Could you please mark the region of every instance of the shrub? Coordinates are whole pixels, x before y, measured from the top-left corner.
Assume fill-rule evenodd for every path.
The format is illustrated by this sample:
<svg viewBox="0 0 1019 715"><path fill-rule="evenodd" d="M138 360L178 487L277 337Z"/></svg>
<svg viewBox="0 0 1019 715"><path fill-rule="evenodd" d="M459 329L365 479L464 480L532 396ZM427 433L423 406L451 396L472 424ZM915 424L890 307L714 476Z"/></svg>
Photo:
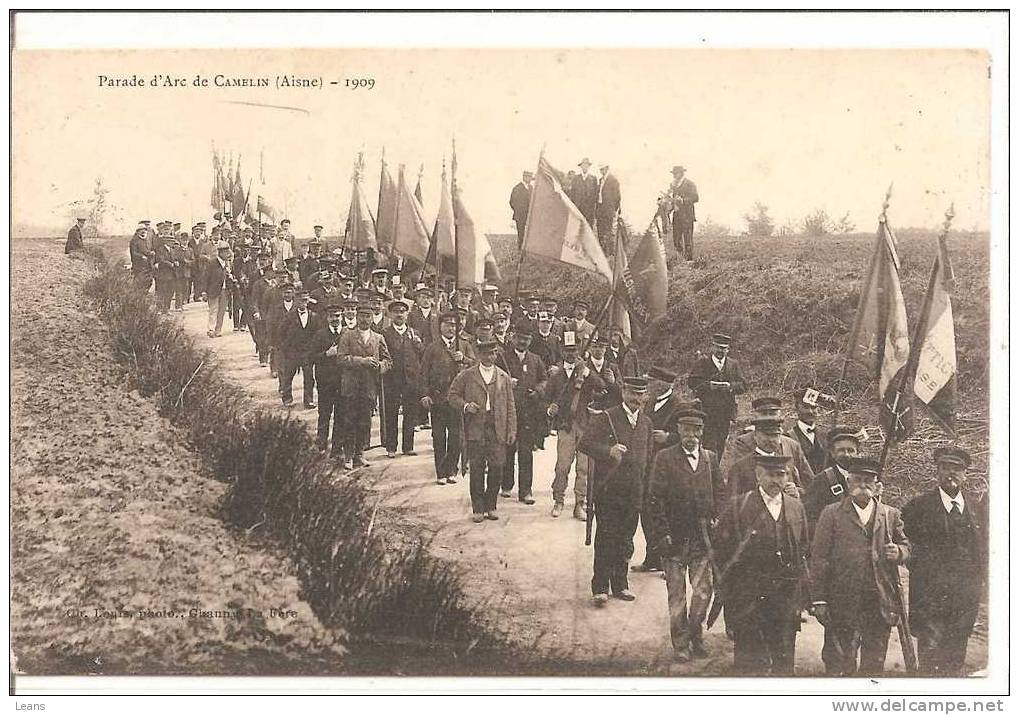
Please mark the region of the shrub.
<svg viewBox="0 0 1019 715"><path fill-rule="evenodd" d="M746 234L753 236L770 236L774 233L775 227L774 222L768 213L768 207L758 200L749 212L744 214L743 218L747 225Z"/></svg>

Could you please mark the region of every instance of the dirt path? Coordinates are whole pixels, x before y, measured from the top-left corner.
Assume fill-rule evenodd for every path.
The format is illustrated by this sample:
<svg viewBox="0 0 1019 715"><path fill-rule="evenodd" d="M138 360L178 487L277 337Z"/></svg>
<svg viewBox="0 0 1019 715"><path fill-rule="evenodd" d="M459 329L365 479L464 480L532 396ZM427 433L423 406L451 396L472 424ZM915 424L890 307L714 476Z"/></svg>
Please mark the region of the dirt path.
<svg viewBox="0 0 1019 715"><path fill-rule="evenodd" d="M61 245L16 241L12 254L11 495L11 630L14 673L47 674L251 674L335 672L343 667L339 633L325 629L298 595L299 587L292 562L270 544L229 529L216 513L227 486L203 474L200 461L157 413L154 402L125 389L125 376L114 361L104 328L98 317L82 311L80 286L93 270L84 260L64 257ZM273 616L271 608L292 612Z"/></svg>
<svg viewBox="0 0 1019 715"><path fill-rule="evenodd" d="M365 455L371 464L364 474L375 486L391 516L433 537L433 552L457 562L471 575L467 582L471 597L492 604L492 620L518 643L538 643L540 648L592 663L612 663L617 672L724 675L731 660L731 646L719 621L706 636L706 645L712 655L707 659L679 667L671 663L665 583L658 574L633 574L630 587L639 598L631 604L613 601L603 610L589 605L592 551L583 545L584 524L569 517L569 507L559 519L550 518L552 476L555 456L554 437L546 441L546 449L535 453L535 506L526 506L513 499L500 499L498 522L471 523L467 484L435 486L430 433L417 432L417 456L388 459L380 448ZM204 304L193 304L176 317L201 346L212 346L229 377L245 387L261 405L283 409L268 369L259 366L249 334L226 329L221 338L206 338ZM797 641L797 673L818 674L824 671L820 659L822 629L812 618L803 627ZM895 633L889 648L888 668L902 668ZM317 411L298 408L293 413L314 429ZM638 531L634 563L643 556L644 543ZM300 405L300 376L295 381L295 403ZM379 443L377 419L373 424L373 444Z"/></svg>

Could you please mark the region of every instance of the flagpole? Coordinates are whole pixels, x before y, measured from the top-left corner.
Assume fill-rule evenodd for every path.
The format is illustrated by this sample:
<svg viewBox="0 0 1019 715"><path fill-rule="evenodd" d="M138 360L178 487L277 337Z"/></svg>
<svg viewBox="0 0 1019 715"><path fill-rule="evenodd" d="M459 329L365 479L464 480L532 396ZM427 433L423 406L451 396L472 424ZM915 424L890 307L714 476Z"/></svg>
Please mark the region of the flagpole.
<svg viewBox="0 0 1019 715"><path fill-rule="evenodd" d="M519 293L522 265L525 255L525 247L528 241L529 232L531 228L531 217L533 206L534 186L532 186L525 224L524 235L518 253L517 273L514 291L514 299L516 299ZM543 142L539 155L538 163L534 178L534 182L536 183L540 175L546 144Z"/></svg>
<svg viewBox="0 0 1019 715"><path fill-rule="evenodd" d="M850 340L846 347L839 382L835 390L836 396L836 403L832 419L832 427L836 427L841 410L846 378L852 349L852 343L858 336L861 314L858 307L853 326L850 333ZM887 229L887 209L889 208L892 189L891 183L886 192L879 217L879 225L873 254L861 295L862 296L868 295L874 275L874 262L878 260L879 252L882 248L883 235L882 231Z"/></svg>

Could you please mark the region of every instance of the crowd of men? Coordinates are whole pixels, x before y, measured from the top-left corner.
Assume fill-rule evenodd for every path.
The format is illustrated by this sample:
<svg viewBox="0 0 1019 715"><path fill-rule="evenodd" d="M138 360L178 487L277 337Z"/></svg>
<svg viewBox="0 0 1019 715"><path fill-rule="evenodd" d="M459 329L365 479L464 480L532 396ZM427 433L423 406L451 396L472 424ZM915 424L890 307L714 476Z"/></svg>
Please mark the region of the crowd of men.
<svg viewBox="0 0 1019 715"><path fill-rule="evenodd" d="M939 449L931 459L938 486L899 510L881 501L880 464L862 453L867 437L857 427L837 426L826 432L817 425L824 395L810 387L793 395L794 421L788 426L781 396L762 395L752 400L752 428L730 436L737 414L737 397L750 389L727 335L717 333L683 376L642 362L620 330L593 325L583 300L562 311L554 298L529 292L501 297L496 286L456 290L451 280L408 271L386 254L366 255L326 246L320 226L299 255L288 223L243 228L219 215L210 236L201 222L187 236L173 222L140 223L130 247L135 280L146 291L153 283L160 310L180 310L190 300L207 304L209 337L218 337L229 312L234 331L249 331L257 359L277 381L282 405L292 408L294 376L303 374L303 407L318 410L317 446L346 470L365 466L373 415L377 413L387 458L415 454L415 431L431 427L435 484L448 486L467 474L474 523L498 519L500 498L534 506L534 455L555 435L551 517L561 517L573 474L573 517L594 520L593 604L602 609L611 599L634 601L629 572L660 573L666 582L673 648L678 662L707 656L703 633L722 612L740 673L792 675L797 631L807 612L825 626L822 659L828 675L883 673L890 630L907 618L898 567L910 569L908 620L917 641L921 673L961 674L985 579L987 523L984 502L963 489L970 456L958 447ZM648 544L643 562L630 567L638 524Z"/></svg>

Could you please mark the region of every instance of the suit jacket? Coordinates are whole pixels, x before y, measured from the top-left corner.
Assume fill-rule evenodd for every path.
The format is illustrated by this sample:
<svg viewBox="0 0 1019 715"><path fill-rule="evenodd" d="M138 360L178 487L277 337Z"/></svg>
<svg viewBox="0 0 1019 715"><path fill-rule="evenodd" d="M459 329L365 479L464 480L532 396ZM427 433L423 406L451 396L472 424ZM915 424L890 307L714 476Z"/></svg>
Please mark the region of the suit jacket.
<svg viewBox="0 0 1019 715"><path fill-rule="evenodd" d="M911 550L899 510L875 500L872 533L868 539L867 528L861 522L850 498L846 497L836 504L829 505L823 510L814 530L809 563L810 595L814 602L822 601L828 604L833 624L850 625L861 611L861 594L870 589L877 590L882 618L892 626L898 622L898 607L897 586L899 582L898 565L908 562ZM894 543L898 548L898 558L894 561L887 561L881 553L886 543Z"/></svg>
<svg viewBox="0 0 1019 715"><path fill-rule="evenodd" d="M319 389L329 388L340 389L342 382L343 367L340 354L330 355L325 354L328 349L339 344L339 340L343 330L341 325L335 336L326 322L316 331L312 340L311 354L315 365L315 377Z"/></svg>
<svg viewBox="0 0 1019 715"><path fill-rule="evenodd" d="M459 362L454 361L452 354L440 336L425 349L421 362L421 384L423 396L428 396L436 406L446 404L449 387L455 376L474 362L474 354L473 347L466 341L462 339L457 339L456 346L464 355L463 361Z"/></svg>
<svg viewBox="0 0 1019 715"><path fill-rule="evenodd" d="M781 443L780 454L789 455L792 459L792 465L795 469L797 485L806 488L814 478L814 472L806 458L798 441L787 435L781 435ZM756 449L756 443L753 430L749 430L730 440L720 465L727 474L735 465L740 460L755 453ZM756 486L755 481L748 489Z"/></svg>
<svg viewBox="0 0 1019 715"><path fill-rule="evenodd" d="M758 609L766 607L766 618L777 618L798 630L800 621L799 616L805 601L803 591L807 570L807 556L810 546L806 517L800 501L783 493L781 511L777 522L769 512L758 489L741 496L728 499L712 535L716 564L732 564L722 583L716 585L717 596L724 602L726 627L739 627L745 620L753 618Z"/></svg>
<svg viewBox="0 0 1019 715"><path fill-rule="evenodd" d="M133 236L129 244L129 249L133 272L144 275L151 273L151 266L148 240L143 236Z"/></svg>
<svg viewBox="0 0 1019 715"><path fill-rule="evenodd" d="M671 536L672 546L661 545L660 550L662 554L682 556L692 553L705 554L707 549L701 528L702 521L706 530L710 527L725 501L726 492L715 453L698 446L698 463L696 471L693 470L682 446L677 444L656 451L649 474L648 516L654 524L653 532L661 538Z"/></svg>
<svg viewBox="0 0 1019 715"><path fill-rule="evenodd" d="M501 360L497 360L496 364L512 378L517 379L517 385L513 388L517 419L517 439L531 439L544 434L547 401L544 393L547 377L547 370L540 357L528 351L522 362L513 347L508 347L502 350Z"/></svg>
<svg viewBox="0 0 1019 715"><path fill-rule="evenodd" d="M801 498L807 515L809 525L813 527L825 507L838 502L849 493L846 479L835 465L817 473L806 488Z"/></svg>
<svg viewBox="0 0 1019 715"><path fill-rule="evenodd" d="M594 480L590 488L593 494L596 514L605 507L636 511L641 508L647 476L653 450L652 425L644 410L639 411L635 428L631 426L623 407L619 405L592 416L579 443L578 450L593 459L589 479ZM614 463L609 456L609 448L618 442L627 446L627 451L618 464Z"/></svg>
<svg viewBox="0 0 1019 715"><path fill-rule="evenodd" d="M468 441L485 441L485 422L487 417L484 409L489 395L491 396L491 408L495 426L496 440L498 444L507 446L516 442L517 418L513 390L509 375L498 367L494 367L495 371L493 382L487 388L481 375L479 366L476 365L459 373L450 384L447 397L450 407L464 415L464 438ZM473 402L481 407L481 411L475 414L465 413L465 405L469 402Z"/></svg>
<svg viewBox="0 0 1019 715"><path fill-rule="evenodd" d="M154 260L154 266L157 277L161 279L171 279L175 276L176 268L174 264L178 261L175 245L166 240L158 249L155 253Z"/></svg>
<svg viewBox="0 0 1019 715"><path fill-rule="evenodd" d="M607 357L613 360L619 370L621 375L630 376L641 374L639 364L639 357L637 349L630 344L617 352L610 347L606 352Z"/></svg>
<svg viewBox="0 0 1019 715"><path fill-rule="evenodd" d="M725 479L729 492L729 496L736 496L757 489L755 453L751 453L736 461L725 473ZM796 466L794 461L791 475L789 480L798 486L801 496L804 490L803 475ZM777 453L786 454L784 443Z"/></svg>
<svg viewBox="0 0 1019 715"><path fill-rule="evenodd" d="M377 400L379 377L392 367L392 361L385 339L378 333L368 329L367 340L362 340L361 331L357 329L346 329L341 332L338 342L338 352L345 379L341 383L341 396L346 397L361 397L371 401ZM380 362L380 368L374 368L364 362L373 357Z"/></svg>
<svg viewBox="0 0 1019 715"><path fill-rule="evenodd" d="M583 379L577 371L584 369L585 365L582 361L574 369L571 377L568 377L563 364L555 365L549 369L545 392L549 403L555 403L558 407L558 413L551 419L553 429L570 431L576 428L584 429L588 422L589 413L587 407L595 397L604 390L604 382L596 375L590 373Z"/></svg>
<svg viewBox="0 0 1019 715"><path fill-rule="evenodd" d="M912 549L908 566L910 573L909 604L910 624L916 636L930 635L935 637L945 629L945 622L959 616L960 611L977 608L981 599L987 570L988 529L986 502L977 500L974 494L964 491L961 533L963 537L959 543L954 542L949 526L949 516L937 488L914 498L902 510L905 534L909 539Z"/></svg>
<svg viewBox="0 0 1019 715"><path fill-rule="evenodd" d="M602 392L594 397L592 409L603 410L622 403L622 379L618 367L605 356L601 370L596 369L590 357L585 362L591 370L592 374L598 376L604 384Z"/></svg>
<svg viewBox="0 0 1019 715"><path fill-rule="evenodd" d="M420 337L414 329L407 326L402 337L390 323L383 331L382 335L389 351L392 362L392 367L384 376L386 389L398 389L412 399L420 399L421 365L421 355L425 349Z"/></svg>
<svg viewBox="0 0 1019 715"><path fill-rule="evenodd" d="M819 430L815 429L813 443L801 430L798 421L787 431L787 435L793 438L797 441L806 460L815 475L828 466L828 446L825 434Z"/></svg>
<svg viewBox="0 0 1019 715"><path fill-rule="evenodd" d="M417 333L421 337L422 341L426 346L431 344L435 340L439 338L439 324L438 319L439 313L437 309L433 306L427 319L420 308L416 304L410 311L408 317L408 323Z"/></svg>
<svg viewBox="0 0 1019 715"><path fill-rule="evenodd" d="M607 173L599 182L598 214L599 220L613 217L619 209L621 201L620 185L617 178L611 173Z"/></svg>
<svg viewBox="0 0 1019 715"><path fill-rule="evenodd" d="M519 182L512 190L510 195L509 204L512 210L512 216L514 221L519 224L526 221L531 195L531 189L522 182Z"/></svg>
<svg viewBox="0 0 1019 715"><path fill-rule="evenodd" d="M547 337L541 335L535 330L533 339L530 347L530 351L538 355L547 366L554 365L562 361L562 338L551 331Z"/></svg>
<svg viewBox="0 0 1019 715"><path fill-rule="evenodd" d="M569 197L584 216L590 225L594 226L598 194L598 179L594 174L585 175L577 174L574 178L569 191Z"/></svg>
<svg viewBox="0 0 1019 715"><path fill-rule="evenodd" d="M230 282L227 276L227 272L220 264L219 259L214 259L207 267L203 274L203 290L210 299L220 296L225 290L229 288Z"/></svg>
<svg viewBox="0 0 1019 715"><path fill-rule="evenodd" d="M313 357L313 338L316 332L320 329L322 324L318 318L309 310L306 325L302 325L296 308L282 318L278 326L281 352L289 360L296 361L302 364L312 361Z"/></svg>
<svg viewBox="0 0 1019 715"><path fill-rule="evenodd" d="M700 200L695 183L684 176L679 182L672 182L669 192L674 201L672 220L676 224L688 224L696 221L695 204ZM682 199L682 201L675 200Z"/></svg>
<svg viewBox="0 0 1019 715"><path fill-rule="evenodd" d="M81 232L77 225L73 225L68 233L65 245L65 254L82 249L83 247L83 242Z"/></svg>
<svg viewBox="0 0 1019 715"><path fill-rule="evenodd" d="M283 338L283 332L282 328L287 317L294 313L296 303L292 302L289 311L281 299L269 304L265 318L267 322L267 327L271 346L278 348L282 348Z"/></svg>
<svg viewBox="0 0 1019 715"><path fill-rule="evenodd" d="M717 369L710 355L702 355L694 364L687 381L689 387L702 402L702 408L711 422L728 422L736 417L736 403L735 396L746 392L746 384L738 363L733 357L727 355L721 371ZM712 388L711 382L730 382L730 388Z"/></svg>

